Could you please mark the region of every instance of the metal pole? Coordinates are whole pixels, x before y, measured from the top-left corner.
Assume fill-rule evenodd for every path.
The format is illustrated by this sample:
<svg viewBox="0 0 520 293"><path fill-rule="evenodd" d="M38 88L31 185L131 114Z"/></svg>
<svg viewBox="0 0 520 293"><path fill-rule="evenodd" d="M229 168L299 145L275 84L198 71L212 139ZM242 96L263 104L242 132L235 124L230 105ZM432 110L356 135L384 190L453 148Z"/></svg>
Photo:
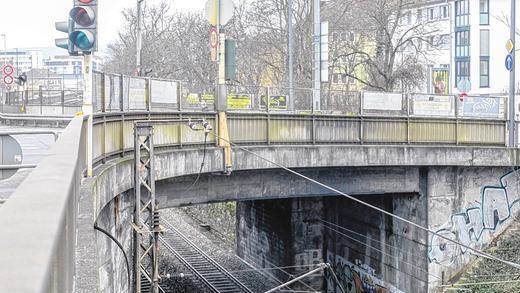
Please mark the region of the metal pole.
<svg viewBox="0 0 520 293"><path fill-rule="evenodd" d="M289 61L288 59L289 89L289 110L294 111L295 103L294 98L295 100L294 93L294 87L293 64L293 26L292 22L293 18L292 4L292 0L288 0L288 55Z"/></svg>
<svg viewBox="0 0 520 293"><path fill-rule="evenodd" d="M510 72L509 91L509 130L509 147L516 147L515 136L515 125L516 127L515 118L515 73L516 61L515 54L516 46L515 42L516 26L516 0L511 0L511 14L510 37L511 41L515 44L515 49L514 47L511 53L513 60L513 67Z"/></svg>
<svg viewBox="0 0 520 293"><path fill-rule="evenodd" d="M83 106L82 108L84 115L88 115L87 134L87 176L92 178L93 172L92 162L93 158L93 149L92 145L93 141L92 119L93 109L92 100L93 102L93 84L92 61L92 54L85 54L83 62L84 86L84 91Z"/></svg>
<svg viewBox="0 0 520 293"><path fill-rule="evenodd" d="M227 90L225 82L225 35L223 27L221 27L221 22L220 11L221 1L217 0L217 33L219 37L219 41L218 45L219 49L218 58L218 76L217 97L216 110L219 112L225 112L227 109Z"/></svg>
<svg viewBox="0 0 520 293"><path fill-rule="evenodd" d="M320 6L320 0L313 0L314 27L314 35L313 39L314 47L314 79L312 109L312 111L320 111L321 85L321 43L320 45L321 37L321 29Z"/></svg>
<svg viewBox="0 0 520 293"><path fill-rule="evenodd" d="M138 76L142 76L142 23L142 2L145 0L137 0L137 23L136 50L136 72Z"/></svg>

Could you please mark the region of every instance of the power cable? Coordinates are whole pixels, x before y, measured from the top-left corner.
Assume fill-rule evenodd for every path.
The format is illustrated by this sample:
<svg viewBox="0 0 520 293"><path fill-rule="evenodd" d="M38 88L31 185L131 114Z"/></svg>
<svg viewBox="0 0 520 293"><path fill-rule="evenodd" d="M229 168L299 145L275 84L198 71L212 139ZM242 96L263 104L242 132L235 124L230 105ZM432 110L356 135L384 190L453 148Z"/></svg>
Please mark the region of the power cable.
<svg viewBox="0 0 520 293"><path fill-rule="evenodd" d="M302 174L274 161L264 157L256 153L234 143L225 138L222 137L213 132L214 136L222 140L227 142L232 146L242 150L247 153L278 167L288 172L315 184L333 192L341 195L360 204L389 216L420 229L445 240L456 244L471 251L476 254L487 259L494 260L520 270L520 264L508 261L479 250L443 235L435 231L387 211L383 209L363 201L353 196L347 194L341 191Z"/></svg>
<svg viewBox="0 0 520 293"><path fill-rule="evenodd" d="M204 139L203 152L203 157L198 174L195 180L189 187L184 190L184 192L190 191L198 182L201 176L203 168L205 164L206 153L207 147L207 139L209 132L207 131L205 131Z"/></svg>
<svg viewBox="0 0 520 293"><path fill-rule="evenodd" d="M403 260L399 260L396 256L389 254L378 248L372 246L352 237L345 234L337 230L332 228L325 225L322 225L325 227L333 231L358 243L378 252L390 257L392 257L397 260L427 274L440 280L442 280L442 278L438 276L432 274L423 268ZM427 282L427 280L423 280L416 277L405 272L401 271L397 268L387 264L385 264L389 267L407 275L418 280L422 282Z"/></svg>
<svg viewBox="0 0 520 293"><path fill-rule="evenodd" d="M364 238L368 238L368 236L350 229L344 227L325 220L319 219L316 220L320 221L326 224L333 226L337 228L355 235L357 235ZM395 246L379 240L375 239L370 239L373 241L379 243L395 250L402 253L416 257L425 257L425 255L418 255L414 253L410 252L407 252ZM414 242L415 243L428 247L427 246L426 244Z"/></svg>

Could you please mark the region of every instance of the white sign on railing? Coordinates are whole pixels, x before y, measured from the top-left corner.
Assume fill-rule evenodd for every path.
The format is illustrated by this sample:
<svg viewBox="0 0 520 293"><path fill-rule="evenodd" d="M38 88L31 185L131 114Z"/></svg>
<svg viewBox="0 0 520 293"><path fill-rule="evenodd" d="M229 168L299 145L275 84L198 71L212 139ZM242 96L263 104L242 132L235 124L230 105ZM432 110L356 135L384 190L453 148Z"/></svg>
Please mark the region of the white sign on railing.
<svg viewBox="0 0 520 293"><path fill-rule="evenodd" d="M442 116L444 117L455 116L454 98L453 96L437 95L415 94L413 97L413 115L430 116Z"/></svg>
<svg viewBox="0 0 520 293"><path fill-rule="evenodd" d="M404 108L402 106L403 98L402 94L398 93L374 92L364 92L363 97L364 98L363 103L363 110L379 110L396 111L400 111Z"/></svg>
<svg viewBox="0 0 520 293"><path fill-rule="evenodd" d="M500 118L504 117L505 105L505 99L500 97L465 97L463 102L462 109L462 115L466 117L492 118Z"/></svg>
<svg viewBox="0 0 520 293"><path fill-rule="evenodd" d="M154 79L150 80L151 92L151 99L152 103L169 104L176 104L178 95L177 93L178 83L173 81L157 80L152 80Z"/></svg>

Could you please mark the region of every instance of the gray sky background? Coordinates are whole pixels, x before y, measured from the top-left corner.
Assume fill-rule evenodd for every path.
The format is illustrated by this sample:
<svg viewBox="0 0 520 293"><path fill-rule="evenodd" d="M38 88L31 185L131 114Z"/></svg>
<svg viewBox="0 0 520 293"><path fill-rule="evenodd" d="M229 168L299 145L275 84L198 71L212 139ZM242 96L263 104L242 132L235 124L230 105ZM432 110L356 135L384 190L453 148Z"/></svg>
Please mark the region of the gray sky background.
<svg viewBox="0 0 520 293"><path fill-rule="evenodd" d="M7 44L7 48L44 47L54 47L54 39L66 36L66 35L55 30L54 25L55 21L61 21L66 20L68 16L68 11L72 8L73 0L0 0L0 34L6 34ZM99 41L100 49L106 48L107 44L117 37L117 33L121 28L123 18L121 12L122 9L136 6L136 0L98 0L99 6ZM186 11L203 11L206 0L164 0L172 6L173 10ZM150 3L157 3L162 0L144 0ZM3 50L3 38L0 38L0 50Z"/></svg>

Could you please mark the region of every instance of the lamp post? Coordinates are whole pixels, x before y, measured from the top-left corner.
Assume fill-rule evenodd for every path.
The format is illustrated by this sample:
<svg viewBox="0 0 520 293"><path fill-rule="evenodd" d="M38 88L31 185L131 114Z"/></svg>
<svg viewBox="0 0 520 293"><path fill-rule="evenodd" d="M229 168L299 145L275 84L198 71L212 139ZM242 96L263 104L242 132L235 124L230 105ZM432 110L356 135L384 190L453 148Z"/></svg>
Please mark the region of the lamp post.
<svg viewBox="0 0 520 293"><path fill-rule="evenodd" d="M136 47L136 75L141 77L143 72L142 67L142 2L144 2L144 0L137 0L137 26Z"/></svg>

